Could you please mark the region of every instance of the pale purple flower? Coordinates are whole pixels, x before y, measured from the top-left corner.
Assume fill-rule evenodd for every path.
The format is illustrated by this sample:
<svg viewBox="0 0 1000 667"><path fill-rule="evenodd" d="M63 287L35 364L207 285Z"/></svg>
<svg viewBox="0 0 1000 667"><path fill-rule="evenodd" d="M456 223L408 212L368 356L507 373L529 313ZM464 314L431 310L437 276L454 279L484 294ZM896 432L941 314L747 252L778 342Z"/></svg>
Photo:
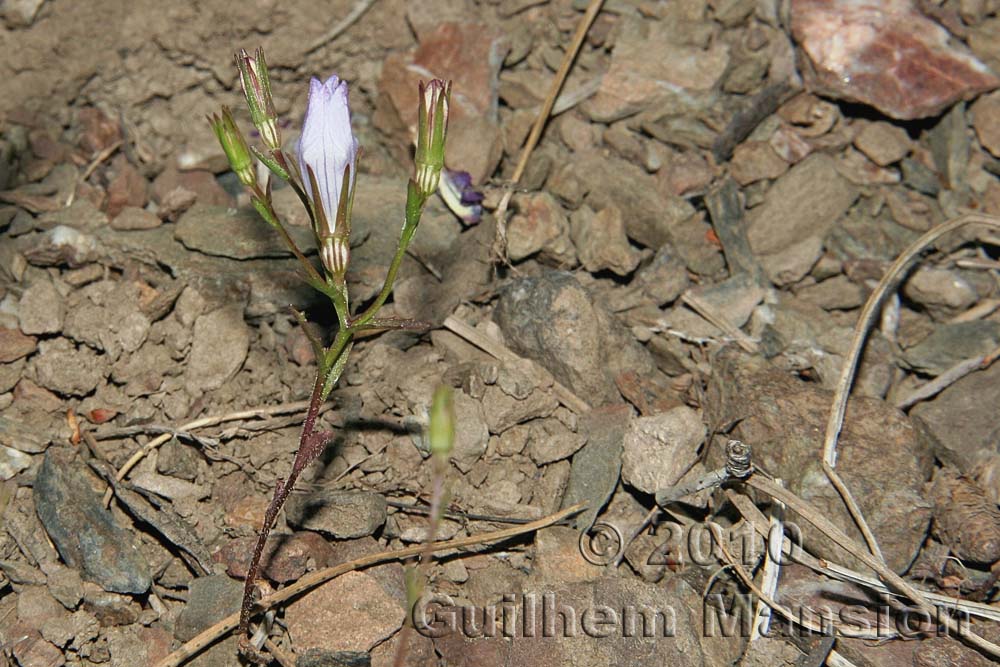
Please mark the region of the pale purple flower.
<svg viewBox="0 0 1000 667"><path fill-rule="evenodd" d="M321 237L336 232L337 215L344 183L345 169L350 166L350 181L347 185L348 193L353 189L358 144L351 130L347 83L336 76L331 76L324 84L315 78L311 79L307 108L298 147L298 160L304 187L317 209L322 208L322 213L317 211L318 220L326 220L326 229L317 229ZM316 179L319 192L314 194L307 167L311 167Z"/></svg>

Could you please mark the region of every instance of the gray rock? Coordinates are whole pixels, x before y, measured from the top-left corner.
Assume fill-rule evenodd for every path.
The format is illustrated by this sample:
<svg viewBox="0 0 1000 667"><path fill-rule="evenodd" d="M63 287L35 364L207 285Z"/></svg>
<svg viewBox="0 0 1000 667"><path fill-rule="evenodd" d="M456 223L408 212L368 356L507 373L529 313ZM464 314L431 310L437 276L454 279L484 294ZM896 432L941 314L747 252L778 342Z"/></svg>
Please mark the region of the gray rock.
<svg viewBox="0 0 1000 667"><path fill-rule="evenodd" d="M612 159L600 151L592 151L574 156L571 167L586 194L585 203L596 211L613 206L621 210L627 236L642 245L655 250L672 240L672 227L696 214L695 210L686 200L667 194L654 176L647 173L640 167L623 160Z"/></svg>
<svg viewBox="0 0 1000 667"><path fill-rule="evenodd" d="M580 396L596 405L620 400L613 378L626 370L634 370L640 374L653 372L655 366L649 353L607 312L595 304L571 274L560 272L548 272L537 278L525 278L514 281L502 292L494 316L508 343L517 353L537 361L559 381Z"/></svg>
<svg viewBox="0 0 1000 667"><path fill-rule="evenodd" d="M192 346L185 370L185 379L188 391L195 396L205 391L219 388L239 371L249 352L249 330L243 319L243 309L238 304L215 310L199 317L195 322Z"/></svg>
<svg viewBox="0 0 1000 667"><path fill-rule="evenodd" d="M212 625L234 612L239 610L242 597L242 584L222 574L196 578L191 583L187 601L177 618L174 628L174 636L181 641L187 641Z"/></svg>
<svg viewBox="0 0 1000 667"><path fill-rule="evenodd" d="M34 497L37 514L64 561L71 567L81 570L83 576L110 592L139 594L147 591L151 584L150 569L131 532L119 525L108 510L103 509L99 494L86 482L90 472L71 449L54 447L46 452L36 480Z"/></svg>
<svg viewBox="0 0 1000 667"><path fill-rule="evenodd" d="M809 500L810 504L855 539L864 542L841 498L822 471L821 438L827 420L832 392L802 381L756 357L751 357L731 347L722 349L713 360L713 372L704 403L708 424L737 424L730 435L752 445L754 462L774 476L782 478L793 493ZM906 570L924 542L931 514L930 504L924 496L924 484L934 464L928 441L903 413L877 398L851 397L838 446L837 471L852 492L878 541L890 568L899 573ZM851 567L862 567L855 559L799 517L788 517L800 526L806 547L817 555ZM724 464L724 447L712 446L704 463L712 470Z"/></svg>
<svg viewBox="0 0 1000 667"><path fill-rule="evenodd" d="M569 457L579 450L587 442L587 437L584 433L571 431L558 420L552 418L533 421L530 425L530 432L528 444L528 455L539 466Z"/></svg>
<svg viewBox="0 0 1000 667"><path fill-rule="evenodd" d="M658 491L676 483L698 458L699 447L704 442L706 430L699 413L685 406L680 406L657 415L632 419L624 435L622 459L622 480L645 493L654 494Z"/></svg>
<svg viewBox="0 0 1000 667"><path fill-rule="evenodd" d="M554 412L559 405L558 401L551 393L544 391L533 391L524 399L514 398L497 386L487 386L483 398L483 404L489 406L489 410L485 412L485 419L490 433L499 434L516 425L535 418L548 416Z"/></svg>
<svg viewBox="0 0 1000 667"><path fill-rule="evenodd" d="M865 294L863 289L843 275L838 275L821 282L805 287L797 292L797 296L805 301L816 304L826 310L852 309L864 304Z"/></svg>
<svg viewBox="0 0 1000 667"><path fill-rule="evenodd" d="M386 522L387 506L385 498L378 493L359 491L324 491L304 495L291 495L285 506L288 522L298 528L321 531L342 539L357 538L372 534Z"/></svg>
<svg viewBox="0 0 1000 667"><path fill-rule="evenodd" d="M15 449L0 445L0 481L5 481L10 479L30 466L31 462L31 457Z"/></svg>
<svg viewBox="0 0 1000 667"><path fill-rule="evenodd" d="M777 180L768 191L762 204L750 210L747 215L749 241L769 278L779 286L797 281L805 275L820 256L826 233L854 202L858 195L858 189L840 174L833 159L823 154L813 154L795 166Z"/></svg>
<svg viewBox="0 0 1000 667"><path fill-rule="evenodd" d="M957 363L964 360L989 353L1000 343L1000 323L988 320L974 321L940 325L928 336L905 352L903 359L910 368L931 375L938 375Z"/></svg>
<svg viewBox="0 0 1000 667"><path fill-rule="evenodd" d="M21 331L25 334L46 334L61 333L64 319L64 306L62 298L51 281L46 278L36 281L26 289L21 298L18 310Z"/></svg>
<svg viewBox="0 0 1000 667"><path fill-rule="evenodd" d="M292 256L277 231L272 228L252 209L233 210L223 207L197 204L182 215L177 223L174 235L185 247L205 254L242 260L255 258L284 257ZM286 225L287 231L303 252L314 247L315 241L311 228Z"/></svg>
<svg viewBox="0 0 1000 667"><path fill-rule="evenodd" d="M130 231L152 229L158 227L163 223L160 217L153 213L144 209L133 206L126 206L110 223L111 228L122 231Z"/></svg>
<svg viewBox="0 0 1000 667"><path fill-rule="evenodd" d="M997 421L994 407L1000 404L1000 364L993 364L989 368L972 373L953 384L933 398L917 405L909 413L923 423L934 437L935 455L944 462L953 465L965 473L971 473L975 464L997 453Z"/></svg>
<svg viewBox="0 0 1000 667"><path fill-rule="evenodd" d="M574 212L570 219L570 232L581 262L587 271L593 273L609 270L620 276L627 276L638 266L640 254L630 245L626 234L621 210L616 206L605 208L595 214L589 207L584 206Z"/></svg>
<svg viewBox="0 0 1000 667"><path fill-rule="evenodd" d="M965 116L965 102L959 102L952 107L928 133L931 152L938 173L943 177L948 189L959 190L965 183L971 147L968 126Z"/></svg>
<svg viewBox="0 0 1000 667"><path fill-rule="evenodd" d="M56 565L47 568L47 581L49 592L65 607L70 610L75 609L83 597L83 583L79 572L75 569Z"/></svg>
<svg viewBox="0 0 1000 667"><path fill-rule="evenodd" d="M98 354L85 345L77 347L64 338L40 342L38 356L33 360L38 382L41 386L63 395L82 396L94 390L108 374L108 360L106 356Z"/></svg>
<svg viewBox="0 0 1000 667"><path fill-rule="evenodd" d="M467 473L486 451L489 439L489 433L482 404L461 391L456 391L453 396L455 415L455 437L451 460L463 473Z"/></svg>
<svg viewBox="0 0 1000 667"><path fill-rule="evenodd" d="M634 283L642 287L643 293L651 298L659 307L674 302L688 286L689 280L685 265L673 248L668 244L664 244L657 251L651 262L639 270L635 277Z"/></svg>
<svg viewBox="0 0 1000 667"><path fill-rule="evenodd" d="M569 506L579 502L587 502L587 509L575 518L576 529L585 529L590 527L616 488L620 474L624 433L631 419L632 411L628 406L614 406L609 408L601 408L581 416L578 425L581 432L587 434L587 443L573 456L568 487L562 504Z"/></svg>
<svg viewBox="0 0 1000 667"><path fill-rule="evenodd" d="M915 302L927 308L932 315L939 315L967 308L973 304L978 298L976 291L957 273L949 270L932 267L920 267L912 273L903 288L904 295Z"/></svg>

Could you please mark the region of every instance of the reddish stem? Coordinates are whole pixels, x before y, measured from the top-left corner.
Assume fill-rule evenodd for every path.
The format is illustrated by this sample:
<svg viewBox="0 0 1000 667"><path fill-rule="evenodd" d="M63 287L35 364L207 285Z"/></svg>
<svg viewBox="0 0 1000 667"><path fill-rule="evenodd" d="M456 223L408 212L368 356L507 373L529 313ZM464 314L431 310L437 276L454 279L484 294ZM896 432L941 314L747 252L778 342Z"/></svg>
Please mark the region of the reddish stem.
<svg viewBox="0 0 1000 667"><path fill-rule="evenodd" d="M277 482L272 500L266 510L262 527L255 545L252 558L245 581L238 634L245 638L249 630L250 617L255 603L253 596L260 563L265 545L276 518L301 472L322 451L325 441L317 444L314 429L321 405L321 399L324 382L322 374L318 374L300 437L298 449L288 478Z"/></svg>

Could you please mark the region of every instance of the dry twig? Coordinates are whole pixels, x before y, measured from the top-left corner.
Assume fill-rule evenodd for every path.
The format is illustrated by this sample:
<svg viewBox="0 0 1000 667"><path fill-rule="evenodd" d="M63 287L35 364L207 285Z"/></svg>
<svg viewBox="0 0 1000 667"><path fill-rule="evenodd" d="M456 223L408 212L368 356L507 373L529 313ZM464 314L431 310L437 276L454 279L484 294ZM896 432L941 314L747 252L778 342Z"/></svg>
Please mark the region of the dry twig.
<svg viewBox="0 0 1000 667"><path fill-rule="evenodd" d="M852 555L876 572L889 588L911 600L921 611L935 618L936 609L925 594L914 587L886 566L882 559L874 556L831 522L818 510L792 493L759 475L752 475L745 482L747 486L758 490L783 503ZM995 657L1000 658L1000 647L970 631L962 631L949 616L939 615L940 620L950 634L965 641Z"/></svg>
<svg viewBox="0 0 1000 667"><path fill-rule="evenodd" d="M540 111L531 129L516 166L511 181L511 185L516 185L525 171L529 157L540 139L543 130L551 114L562 87L590 27L603 6L603 0L591 0L578 26L571 43L565 54ZM507 245L506 230L506 214L513 191L509 189L503 194L495 213L496 225L496 236L493 249L496 256L506 263L506 249Z"/></svg>
<svg viewBox="0 0 1000 667"><path fill-rule="evenodd" d="M165 433L152 440L136 451L116 473L115 479L119 481L123 480L130 470L153 450L171 440L176 432L185 432L216 425L231 421L268 417L276 415L305 411L309 406L309 401L299 401L280 405L260 408L254 408L222 415L210 416L197 419L182 425L175 432ZM109 487L104 496L103 501L106 508L109 504L114 491ZM96 437L103 440L99 432Z"/></svg>
<svg viewBox="0 0 1000 667"><path fill-rule="evenodd" d="M421 544L397 550L384 551L364 556L342 564L309 573L293 584L258 601L255 606L257 610L265 610L287 601L330 580L349 572L381 563L413 557L429 549L433 552L462 548L490 542L498 542L545 528L581 511L586 506L580 503L530 523L480 535L469 536L427 545ZM155 667L177 667L237 627L241 613L236 612L209 627L158 663Z"/></svg>

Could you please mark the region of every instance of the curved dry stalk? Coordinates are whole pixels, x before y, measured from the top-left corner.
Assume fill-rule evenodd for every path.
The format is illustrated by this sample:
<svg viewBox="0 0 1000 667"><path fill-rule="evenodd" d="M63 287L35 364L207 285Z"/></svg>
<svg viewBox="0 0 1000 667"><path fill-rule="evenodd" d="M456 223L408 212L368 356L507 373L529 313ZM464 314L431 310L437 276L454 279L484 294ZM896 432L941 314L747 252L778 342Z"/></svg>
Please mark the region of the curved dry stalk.
<svg viewBox="0 0 1000 667"><path fill-rule="evenodd" d="M759 475L754 474L743 483L762 492L783 503L843 548L877 573L889 588L911 600L923 612L935 617L936 608L927 598L924 593L915 588L886 566L882 560L875 557L831 522L820 512L811 505L794 494ZM1000 658L1000 646L993 643L969 631L964 633L948 616L939 616L942 623L950 634L965 641L995 657Z"/></svg>
<svg viewBox="0 0 1000 667"><path fill-rule="evenodd" d="M787 537L782 540L782 553L787 555L794 561L818 573L836 580L850 583L880 593L890 593L890 589L878 579L855 571L826 559L821 560L809 554ZM928 591L922 591L927 599L940 608L959 611L975 617L1000 622L1000 609L988 604L960 599ZM738 510L743 517L765 541L769 539L771 532L768 518L745 496L735 493L730 489L725 490L727 498Z"/></svg>
<svg viewBox="0 0 1000 667"><path fill-rule="evenodd" d="M296 582L256 602L255 607L258 611L272 608L332 579L352 571L378 564L413 557L427 551L433 552L462 548L489 542L496 542L543 529L579 512L585 508L585 503L580 503L532 522L498 531L429 544L421 544L401 549L380 552L364 556L348 562L316 571L304 576ZM205 630L155 665L155 667L178 667L238 626L241 612L235 612Z"/></svg>
<svg viewBox="0 0 1000 667"><path fill-rule="evenodd" d="M946 222L930 230L905 249L890 266L868 299L860 314L836 389L825 433L823 451L823 469L841 496L854 520L861 531L870 550L880 561L884 561L876 539L856 502L840 476L836 472L836 447L846 411L847 401L867 335L887 294L898 285L913 261L927 248L946 234L967 225L980 224L1000 229L1000 218L983 214L967 214Z"/></svg>

